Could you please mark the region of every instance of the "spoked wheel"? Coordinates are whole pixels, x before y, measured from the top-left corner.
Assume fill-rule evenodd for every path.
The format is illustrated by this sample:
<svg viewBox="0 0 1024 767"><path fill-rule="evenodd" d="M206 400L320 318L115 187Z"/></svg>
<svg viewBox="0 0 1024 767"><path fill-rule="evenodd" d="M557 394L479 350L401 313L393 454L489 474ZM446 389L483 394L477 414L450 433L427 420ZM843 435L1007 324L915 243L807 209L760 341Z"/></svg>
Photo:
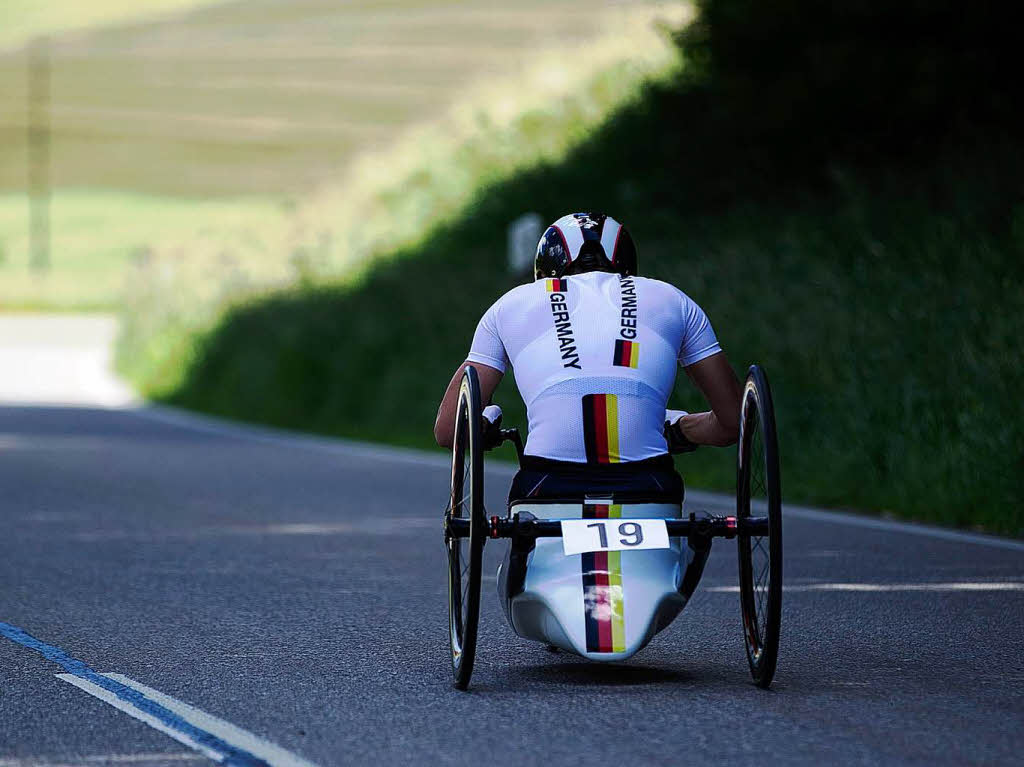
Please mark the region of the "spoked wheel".
<svg viewBox="0 0 1024 767"><path fill-rule="evenodd" d="M486 523L483 505L483 462L480 389L476 370L471 366L466 368L459 394L452 465L450 519L468 520L469 537L445 536L448 555L449 613L450 643L455 687L464 690L468 687L474 664L479 614L482 556L486 532Z"/></svg>
<svg viewBox="0 0 1024 767"><path fill-rule="evenodd" d="M740 520L738 542L740 591L747 657L753 679L760 688L770 687L776 668L780 636L782 585L782 543L781 490L777 435L771 395L766 374L755 364L749 370L744 389L741 410L737 473L737 516ZM755 535L744 531L742 518L767 517L766 535Z"/></svg>

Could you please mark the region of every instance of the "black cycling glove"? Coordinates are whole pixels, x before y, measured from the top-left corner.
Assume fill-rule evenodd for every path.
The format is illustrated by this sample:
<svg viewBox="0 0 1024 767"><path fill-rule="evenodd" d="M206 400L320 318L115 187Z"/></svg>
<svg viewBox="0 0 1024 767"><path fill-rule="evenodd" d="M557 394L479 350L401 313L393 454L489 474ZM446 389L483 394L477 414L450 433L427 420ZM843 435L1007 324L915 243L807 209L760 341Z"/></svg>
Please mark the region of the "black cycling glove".
<svg viewBox="0 0 1024 767"><path fill-rule="evenodd" d="M675 454L691 452L695 451L698 446L683 435L682 430L675 424L678 424L682 415L686 415L685 411L666 411L666 417L664 432L670 454Z"/></svg>

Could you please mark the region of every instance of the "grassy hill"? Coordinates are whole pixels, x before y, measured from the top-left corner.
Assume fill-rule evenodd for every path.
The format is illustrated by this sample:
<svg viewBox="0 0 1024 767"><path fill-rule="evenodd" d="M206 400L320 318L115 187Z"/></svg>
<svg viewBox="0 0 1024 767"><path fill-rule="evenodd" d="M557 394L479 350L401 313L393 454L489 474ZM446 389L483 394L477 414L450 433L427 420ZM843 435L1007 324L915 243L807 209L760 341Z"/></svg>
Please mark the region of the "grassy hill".
<svg viewBox="0 0 1024 767"><path fill-rule="evenodd" d="M202 336L181 381L164 395L170 402L226 416L321 432L427 446L438 397L452 370L464 358L476 320L493 299L528 276L507 274L504 264L504 224L531 209L550 219L574 209L605 209L628 223L638 243L643 273L672 281L705 306L737 370L757 360L770 372L779 413L786 498L1024 535L1024 514L1018 505L1024 473L1024 406L1017 394L1024 382L1018 346L1024 318L1024 161L1014 138L962 139L878 169L829 165L819 172L788 173L738 138L738 129L710 118L706 94L655 85L562 160L544 163L483 185L457 218L433 230L423 241L375 262L359 281L289 290L228 311ZM731 451L705 449L680 461L691 485L729 490L733 481ZM524 418L509 381L498 396L514 423ZM675 402L689 409L699 406L699 398L681 381Z"/></svg>
<svg viewBox="0 0 1024 767"><path fill-rule="evenodd" d="M153 252L197 241L222 242L256 229L267 246L239 267L248 281L281 283L293 278L290 213L312 195L344 185L331 199L357 197L349 187L354 163L369 152L376 156L420 126L442 120L457 103L514 103L539 62L555 57L554 77L564 79L560 93L582 76L607 67L611 59L658 44L649 22L659 16L678 19L684 6L640 0L595 6L582 0L526 0L511 5L487 0L397 0L390 3L262 0L209 3L196 0L150 0L130 6L117 0L82 3L33 3L3 2L0 43L0 308L109 308L120 304L132 266L148 263ZM29 271L26 186L27 49L17 44L40 32L54 33L50 44L53 213L53 268L44 275ZM210 279L234 278L218 268L220 247L203 265Z"/></svg>

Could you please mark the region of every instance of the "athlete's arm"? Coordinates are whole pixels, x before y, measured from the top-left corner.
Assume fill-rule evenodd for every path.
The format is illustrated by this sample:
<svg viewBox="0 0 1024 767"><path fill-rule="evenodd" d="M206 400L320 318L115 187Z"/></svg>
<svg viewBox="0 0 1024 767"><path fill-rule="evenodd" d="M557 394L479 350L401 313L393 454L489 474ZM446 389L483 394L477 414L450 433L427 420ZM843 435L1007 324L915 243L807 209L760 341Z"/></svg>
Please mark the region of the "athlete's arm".
<svg viewBox="0 0 1024 767"><path fill-rule="evenodd" d="M476 369L479 377L482 406L486 407L490 402L494 392L504 375L502 371L479 363L467 361L456 370L448 386L440 405L434 427L434 437L440 447L451 448L454 442L455 422L459 391L465 368L470 365Z"/></svg>
<svg viewBox="0 0 1024 767"><path fill-rule="evenodd" d="M450 448L454 444L456 414L459 390L466 366L472 365L478 373L481 392L481 403L484 408L490 403L493 394L510 363L499 329L499 313L502 299L498 300L482 317L477 326L467 359L455 372L447 388L439 408L434 429L435 440L441 447Z"/></svg>
<svg viewBox="0 0 1024 767"><path fill-rule="evenodd" d="M689 377L703 394L711 407L711 411L683 416L677 423L684 437L694 443L715 446L726 446L734 444L738 439L742 386L723 352L719 352L683 368Z"/></svg>

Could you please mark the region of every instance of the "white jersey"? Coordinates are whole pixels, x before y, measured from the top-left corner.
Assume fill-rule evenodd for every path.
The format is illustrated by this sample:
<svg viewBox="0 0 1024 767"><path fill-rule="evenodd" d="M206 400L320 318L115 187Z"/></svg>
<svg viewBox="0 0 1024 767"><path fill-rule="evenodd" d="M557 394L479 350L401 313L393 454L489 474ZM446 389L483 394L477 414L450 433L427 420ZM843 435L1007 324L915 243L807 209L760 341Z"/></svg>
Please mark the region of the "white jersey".
<svg viewBox="0 0 1024 767"><path fill-rule="evenodd" d="M663 434L666 405L675 381L677 365L688 366L722 350L703 310L679 289L658 280L600 272L590 272L559 279L545 279L510 290L485 313L477 328L467 360L504 371L512 364L518 388L527 406L529 431L526 454L563 461L598 464L641 460L665 454L668 448Z"/></svg>

